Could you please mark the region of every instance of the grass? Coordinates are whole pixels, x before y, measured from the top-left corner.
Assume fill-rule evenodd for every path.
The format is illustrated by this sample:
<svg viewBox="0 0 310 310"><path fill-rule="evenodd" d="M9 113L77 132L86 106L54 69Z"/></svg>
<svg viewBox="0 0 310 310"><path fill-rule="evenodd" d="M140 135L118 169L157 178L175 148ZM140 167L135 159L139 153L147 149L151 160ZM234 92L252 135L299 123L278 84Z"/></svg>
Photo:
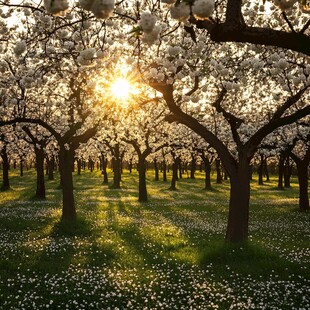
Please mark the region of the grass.
<svg viewBox="0 0 310 310"><path fill-rule="evenodd" d="M148 172L149 203L140 204L137 200L137 173L124 172L121 189L112 189L103 182L100 172L85 172L80 176L74 176L78 218L74 225L61 221L61 192L58 179L46 182L47 199L43 201L32 199L35 191L35 173L30 169L21 179L15 171L11 172L11 190L0 193L0 309L110 309L192 309L310 309L310 274L309 270L310 254L310 214L298 212L298 187L296 179L292 179L292 187L283 191L277 191L275 178L259 187L255 178L251 184L250 237L246 244L232 245L223 242L226 226L229 185L228 181L214 187L212 191L203 190L204 185L203 174L198 173L195 180L184 178L177 183L178 191L169 191L169 182L153 181L153 171Z"/></svg>

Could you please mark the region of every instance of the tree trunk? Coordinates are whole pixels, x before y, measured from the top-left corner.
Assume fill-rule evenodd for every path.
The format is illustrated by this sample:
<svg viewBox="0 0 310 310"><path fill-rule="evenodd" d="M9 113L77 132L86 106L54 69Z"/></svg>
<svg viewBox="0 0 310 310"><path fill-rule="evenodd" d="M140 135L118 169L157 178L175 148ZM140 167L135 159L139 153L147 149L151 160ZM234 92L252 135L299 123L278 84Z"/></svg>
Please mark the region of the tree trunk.
<svg viewBox="0 0 310 310"><path fill-rule="evenodd" d="M283 155L280 155L278 166L278 189L282 190L284 189L283 184L284 165L284 160Z"/></svg>
<svg viewBox="0 0 310 310"><path fill-rule="evenodd" d="M308 211L309 209L309 205L308 186L308 162L304 163L303 161L300 161L296 163L297 165L297 169L299 185L299 207L300 211Z"/></svg>
<svg viewBox="0 0 310 310"><path fill-rule="evenodd" d="M203 163L201 162L199 167L199 171L202 172L203 170Z"/></svg>
<svg viewBox="0 0 310 310"><path fill-rule="evenodd" d="M92 173L94 169L94 161L91 159L89 159L88 164L88 168Z"/></svg>
<svg viewBox="0 0 310 310"><path fill-rule="evenodd" d="M195 179L196 163L196 159L193 155L192 157L190 171L190 177L191 179Z"/></svg>
<svg viewBox="0 0 310 310"><path fill-rule="evenodd" d="M165 160L162 165L163 177L163 181L166 182L167 182L167 166Z"/></svg>
<svg viewBox="0 0 310 310"><path fill-rule="evenodd" d="M225 181L228 180L228 174L226 169L224 167L223 171L224 169L224 177L223 177Z"/></svg>
<svg viewBox="0 0 310 310"><path fill-rule="evenodd" d="M3 164L3 183L1 189L2 190L6 190L10 189L9 174L9 161L7 153L7 149L6 145L4 145L1 151L1 156Z"/></svg>
<svg viewBox="0 0 310 310"><path fill-rule="evenodd" d="M45 177L44 170L44 149L35 147L36 165L37 182L36 183L36 192L35 197L42 199L45 199L46 197L45 186L45 182L44 175Z"/></svg>
<svg viewBox="0 0 310 310"><path fill-rule="evenodd" d="M264 160L264 156L262 155L260 155L260 163L258 169L258 183L259 185L263 185L263 176Z"/></svg>
<svg viewBox="0 0 310 310"><path fill-rule="evenodd" d="M221 162L219 158L217 158L215 162L216 166L216 172L217 176L216 181L217 184L222 184L222 180L221 167Z"/></svg>
<svg viewBox="0 0 310 310"><path fill-rule="evenodd" d="M178 166L179 174L179 179L182 179L183 177L183 165L181 161L180 162Z"/></svg>
<svg viewBox="0 0 310 310"><path fill-rule="evenodd" d="M106 158L104 158L106 157L102 155L101 161L101 165L103 177L103 182L104 184L108 184L108 180L107 167L108 162Z"/></svg>
<svg viewBox="0 0 310 310"><path fill-rule="evenodd" d="M78 159L77 162L77 174L80 175L81 175L82 164L82 160L80 159Z"/></svg>
<svg viewBox="0 0 310 310"><path fill-rule="evenodd" d="M119 158L115 158L113 162L113 188L115 188L120 189L121 187L121 163Z"/></svg>
<svg viewBox="0 0 310 310"><path fill-rule="evenodd" d="M177 178L178 168L178 164L176 160L175 160L172 165L172 174L171 185L169 189L171 190L175 190L177 189L176 187L176 183L178 176Z"/></svg>
<svg viewBox="0 0 310 310"><path fill-rule="evenodd" d="M132 171L132 166L133 168L132 160L130 160L129 163L129 172L131 175Z"/></svg>
<svg viewBox="0 0 310 310"><path fill-rule="evenodd" d="M205 172L205 188L206 190L210 190L212 189L211 182L211 165L208 159L206 159L204 160Z"/></svg>
<svg viewBox="0 0 310 310"><path fill-rule="evenodd" d="M146 178L146 163L144 158L139 158L138 166L139 176L139 202L146 202L148 199L147 195Z"/></svg>
<svg viewBox="0 0 310 310"><path fill-rule="evenodd" d="M292 168L290 164L289 156L288 155L285 161L284 168L284 187L288 188L290 187L290 183L291 173Z"/></svg>
<svg viewBox="0 0 310 310"><path fill-rule="evenodd" d="M54 176L55 164L55 158L53 154L48 162L48 180L54 180Z"/></svg>
<svg viewBox="0 0 310 310"><path fill-rule="evenodd" d="M229 209L228 222L226 234L226 240L230 242L243 242L247 240L248 236L249 212L250 186L250 166L247 160L245 159L239 161L236 173L230 176L230 186L231 184L230 194Z"/></svg>
<svg viewBox="0 0 310 310"><path fill-rule="evenodd" d="M21 157L20 160L20 176L22 177L24 174L23 163L24 161Z"/></svg>
<svg viewBox="0 0 310 310"><path fill-rule="evenodd" d="M153 161L154 163L155 177L155 181L159 181L159 170L157 162L157 160L155 157Z"/></svg>
<svg viewBox="0 0 310 310"><path fill-rule="evenodd" d="M266 181L270 181L269 171L268 170L267 159L267 157L264 161L263 169L265 177L266 177Z"/></svg>
<svg viewBox="0 0 310 310"><path fill-rule="evenodd" d="M59 154L60 166L61 180L63 196L62 220L72 221L76 221L76 212L73 188L72 167L74 163L74 151L70 150L66 150L62 145Z"/></svg>

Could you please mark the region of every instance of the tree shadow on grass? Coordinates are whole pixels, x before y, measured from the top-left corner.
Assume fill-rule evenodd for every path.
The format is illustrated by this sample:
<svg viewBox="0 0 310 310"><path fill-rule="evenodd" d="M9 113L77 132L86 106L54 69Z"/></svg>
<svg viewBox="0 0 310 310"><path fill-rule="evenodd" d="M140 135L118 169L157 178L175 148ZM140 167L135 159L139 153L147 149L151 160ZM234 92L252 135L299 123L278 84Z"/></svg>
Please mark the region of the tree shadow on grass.
<svg viewBox="0 0 310 310"><path fill-rule="evenodd" d="M301 274L300 264L292 262L280 257L278 254L271 251L260 245L253 243L232 244L225 242L222 240L215 240L207 244L206 244L199 254L199 265L204 268L204 267L212 265L215 271L215 274L219 274L223 276L228 276L232 271L237 274L244 276L250 276L253 278L267 279L272 274L276 274L281 276L281 279L286 279L291 274Z"/></svg>

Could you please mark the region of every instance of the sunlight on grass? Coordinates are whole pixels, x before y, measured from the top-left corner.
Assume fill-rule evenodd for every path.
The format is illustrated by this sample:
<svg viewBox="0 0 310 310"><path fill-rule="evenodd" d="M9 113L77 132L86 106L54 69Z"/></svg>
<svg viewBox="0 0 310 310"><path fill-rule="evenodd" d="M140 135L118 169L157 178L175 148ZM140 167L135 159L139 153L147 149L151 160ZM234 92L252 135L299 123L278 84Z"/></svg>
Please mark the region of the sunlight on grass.
<svg viewBox="0 0 310 310"><path fill-rule="evenodd" d="M5 309L74 309L105 309L109 308L130 309L264 309L278 309L309 308L310 301L306 294L310 277L308 265L310 261L309 241L310 231L310 214L297 212L297 189L295 185L284 191L276 190L276 179L259 187L254 179L251 185L252 189L250 217L250 236L248 244L230 246L223 242L226 227L229 181L218 185L213 181L213 191L204 191L203 173L198 172L195 180L184 178L177 183L178 191L168 191L169 182L152 182L154 176L152 171L148 172L149 203L141 204L137 201L137 172L123 174L122 187L119 191L102 184L102 176L99 171L85 172L75 178L75 194L77 201L78 220L73 226L61 220L61 190L57 189L59 185L59 177L54 181L46 181L48 197L45 201L32 200L35 174L32 170L26 172L24 178L19 178L16 172L12 172L12 190L1 193L0 200L0 298Z"/></svg>

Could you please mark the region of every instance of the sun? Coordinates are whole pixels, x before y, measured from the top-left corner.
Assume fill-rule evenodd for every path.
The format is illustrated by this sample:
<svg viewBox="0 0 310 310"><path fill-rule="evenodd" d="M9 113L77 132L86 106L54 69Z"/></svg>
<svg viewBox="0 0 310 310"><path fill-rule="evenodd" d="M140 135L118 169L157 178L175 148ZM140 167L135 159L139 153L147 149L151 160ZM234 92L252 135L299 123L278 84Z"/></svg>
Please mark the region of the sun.
<svg viewBox="0 0 310 310"><path fill-rule="evenodd" d="M123 78L118 78L118 79L114 81L114 82L111 86L111 91L114 97L115 96L117 99L122 100L127 99L129 95L131 90L131 86L128 80L127 80Z"/></svg>

